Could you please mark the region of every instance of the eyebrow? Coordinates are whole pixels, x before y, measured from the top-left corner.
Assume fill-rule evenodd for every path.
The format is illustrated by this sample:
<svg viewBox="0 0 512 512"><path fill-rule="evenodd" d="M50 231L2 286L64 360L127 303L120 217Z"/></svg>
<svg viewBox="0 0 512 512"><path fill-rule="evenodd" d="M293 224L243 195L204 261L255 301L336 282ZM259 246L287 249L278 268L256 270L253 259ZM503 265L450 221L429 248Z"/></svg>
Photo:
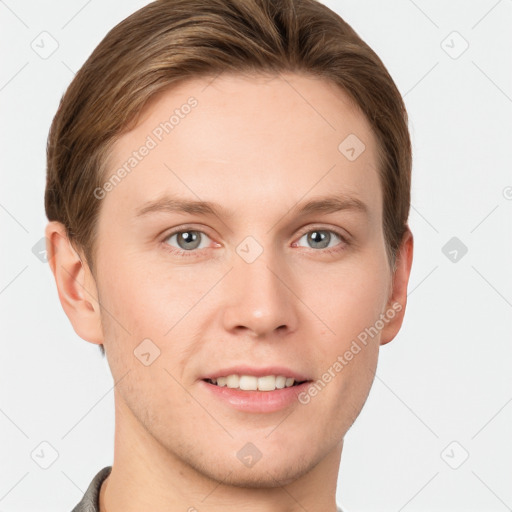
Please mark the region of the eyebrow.
<svg viewBox="0 0 512 512"><path fill-rule="evenodd" d="M166 213L183 213L230 218L234 216L234 212L231 212L221 205L208 201L192 200L170 197L166 196L156 200L147 202L136 211L136 217L141 217L153 213L161 212ZM299 216L303 216L314 213L320 213L327 214L345 210L354 211L368 215L369 211L367 205L360 199L343 194L326 196L308 201L290 208L287 213L292 211Z"/></svg>

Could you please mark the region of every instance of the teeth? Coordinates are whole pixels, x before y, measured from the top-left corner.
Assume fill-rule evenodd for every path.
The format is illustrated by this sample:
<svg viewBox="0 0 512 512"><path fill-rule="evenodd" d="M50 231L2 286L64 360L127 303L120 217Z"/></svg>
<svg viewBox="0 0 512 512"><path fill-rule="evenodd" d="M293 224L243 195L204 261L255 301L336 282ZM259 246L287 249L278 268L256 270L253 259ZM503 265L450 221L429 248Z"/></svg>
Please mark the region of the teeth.
<svg viewBox="0 0 512 512"><path fill-rule="evenodd" d="M295 382L295 378L287 378L284 376L273 376L273 375L258 377L247 375L237 375L233 374L225 377L219 377L215 379L210 379L210 381L220 387L226 386L233 389L239 389L249 391L273 391L277 389L281 389L293 386Z"/></svg>
<svg viewBox="0 0 512 512"><path fill-rule="evenodd" d="M272 376L266 376L258 378L257 384L258 390L263 391L272 391L276 389L276 377Z"/></svg>
<svg viewBox="0 0 512 512"><path fill-rule="evenodd" d="M226 379L226 383L228 388L238 388L239 386L239 376L237 375L228 375Z"/></svg>
<svg viewBox="0 0 512 512"><path fill-rule="evenodd" d="M277 389L281 389L285 387L286 383L286 377L283 376L279 376L275 378L275 386Z"/></svg>
<svg viewBox="0 0 512 512"><path fill-rule="evenodd" d="M257 390L258 388L258 383L259 379L257 377L253 376L246 376L244 375L239 377L239 388L242 390Z"/></svg>

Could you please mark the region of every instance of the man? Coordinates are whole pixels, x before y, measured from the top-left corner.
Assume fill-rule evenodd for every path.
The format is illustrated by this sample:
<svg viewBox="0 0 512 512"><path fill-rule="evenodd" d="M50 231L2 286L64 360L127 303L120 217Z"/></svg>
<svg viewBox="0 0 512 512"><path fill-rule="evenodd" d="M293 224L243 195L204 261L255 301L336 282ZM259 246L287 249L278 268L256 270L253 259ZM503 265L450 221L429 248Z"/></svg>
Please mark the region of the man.
<svg viewBox="0 0 512 512"><path fill-rule="evenodd" d="M405 109L398 90L378 57L338 15L313 0L170 0L151 3L116 26L98 46L68 88L54 120L48 141L48 175L46 196L48 255L63 307L78 336L104 349L115 383L115 462L97 473L75 511L283 511L335 512L337 479L344 436L362 409L373 381L380 347L397 336L404 316L413 245L407 222L410 192L411 150Z"/></svg>

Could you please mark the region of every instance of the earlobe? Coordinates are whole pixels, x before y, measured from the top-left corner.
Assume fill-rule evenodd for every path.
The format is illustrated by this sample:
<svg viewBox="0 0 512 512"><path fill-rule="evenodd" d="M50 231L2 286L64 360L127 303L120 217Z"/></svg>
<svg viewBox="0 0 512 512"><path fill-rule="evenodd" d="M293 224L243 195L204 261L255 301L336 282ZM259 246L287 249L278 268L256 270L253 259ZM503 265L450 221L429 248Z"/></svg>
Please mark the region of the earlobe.
<svg viewBox="0 0 512 512"><path fill-rule="evenodd" d="M391 293L386 308L385 314L388 320L381 332L381 340L379 344L384 345L393 340L398 333L401 327L404 318L407 301L407 288L409 280L413 257L413 235L408 227L402 239L402 242L397 256L396 267L393 277Z"/></svg>
<svg viewBox="0 0 512 512"><path fill-rule="evenodd" d="M103 344L103 335L101 323L100 309L96 284L87 264L74 248L69 239L63 224L56 221L50 221L45 230L47 245L47 258L56 283L59 299L64 310L78 336L87 341L97 344Z"/></svg>

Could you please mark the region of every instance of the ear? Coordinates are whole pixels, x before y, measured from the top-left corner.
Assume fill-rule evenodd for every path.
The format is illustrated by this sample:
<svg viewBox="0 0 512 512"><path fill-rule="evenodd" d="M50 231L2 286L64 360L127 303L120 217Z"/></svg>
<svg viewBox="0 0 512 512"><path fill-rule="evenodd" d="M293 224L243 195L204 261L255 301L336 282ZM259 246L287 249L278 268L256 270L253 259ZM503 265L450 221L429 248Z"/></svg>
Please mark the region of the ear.
<svg viewBox="0 0 512 512"><path fill-rule="evenodd" d="M404 317L407 301L407 288L409 280L413 257L413 236L408 226L404 235L397 255L396 266L393 277L390 296L386 308L386 317L389 319L382 330L380 344L384 345L393 340L400 330Z"/></svg>
<svg viewBox="0 0 512 512"><path fill-rule="evenodd" d="M103 335L96 283L84 257L79 255L72 246L63 224L56 221L50 221L45 229L47 256L50 267L55 279L59 297L61 304L75 331L80 338L95 344L103 344Z"/></svg>

